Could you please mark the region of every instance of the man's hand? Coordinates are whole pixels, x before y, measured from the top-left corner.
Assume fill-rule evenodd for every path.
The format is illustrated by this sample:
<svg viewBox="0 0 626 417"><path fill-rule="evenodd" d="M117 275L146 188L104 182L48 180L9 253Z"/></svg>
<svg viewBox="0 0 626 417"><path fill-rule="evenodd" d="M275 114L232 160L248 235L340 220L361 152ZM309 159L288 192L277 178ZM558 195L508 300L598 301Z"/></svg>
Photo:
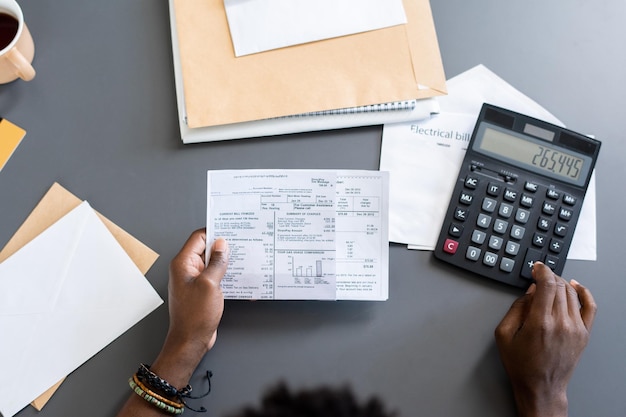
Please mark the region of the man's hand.
<svg viewBox="0 0 626 417"><path fill-rule="evenodd" d="M204 356L214 345L217 334L217 329L225 306L220 284L228 265L228 244L221 238L214 242L208 254L209 258L208 264L205 269L206 234L205 229L194 231L171 264L168 289L170 321L169 330L164 344L160 353L149 369L178 389L186 387L193 373ZM120 411L117 417L156 417L168 414L133 393Z"/></svg>
<svg viewBox="0 0 626 417"><path fill-rule="evenodd" d="M567 385L582 353L587 344L597 307L589 290L573 280L569 283L555 274L546 266L537 261L533 269L534 283L530 286L526 294L515 301L495 331L496 341L502 361L511 381L520 416L567 416Z"/></svg>
<svg viewBox="0 0 626 417"><path fill-rule="evenodd" d="M223 313L224 301L220 285L228 265L228 245L224 239L217 239L208 252L209 260L205 269L206 233L204 229L194 231L181 250L171 262L168 295L170 321L169 330L161 353L153 365L155 372L164 366L171 367L174 358L179 370L186 369L191 375L202 358L213 346L216 340L218 327Z"/></svg>

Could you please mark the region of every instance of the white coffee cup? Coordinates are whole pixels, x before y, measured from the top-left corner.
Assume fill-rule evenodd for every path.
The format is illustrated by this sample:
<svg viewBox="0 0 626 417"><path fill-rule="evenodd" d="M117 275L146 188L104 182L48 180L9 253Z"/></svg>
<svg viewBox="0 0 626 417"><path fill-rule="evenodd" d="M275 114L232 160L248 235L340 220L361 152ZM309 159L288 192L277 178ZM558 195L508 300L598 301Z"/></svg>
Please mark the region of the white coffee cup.
<svg viewBox="0 0 626 417"><path fill-rule="evenodd" d="M0 21L6 24L5 28L12 28L6 30L2 29L0 40L0 84L10 82L20 78L26 81L32 80L35 76L35 71L31 64L34 56L34 43L31 35L24 21L22 10L15 0L0 0ZM16 22L16 29L13 35L11 16Z"/></svg>

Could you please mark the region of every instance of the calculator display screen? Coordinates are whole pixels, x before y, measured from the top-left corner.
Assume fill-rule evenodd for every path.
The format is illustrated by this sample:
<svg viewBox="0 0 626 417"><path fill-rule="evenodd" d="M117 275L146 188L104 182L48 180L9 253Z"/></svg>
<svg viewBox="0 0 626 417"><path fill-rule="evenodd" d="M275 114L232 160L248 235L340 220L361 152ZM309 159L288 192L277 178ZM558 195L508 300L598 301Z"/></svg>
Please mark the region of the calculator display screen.
<svg viewBox="0 0 626 417"><path fill-rule="evenodd" d="M483 122L480 127L474 145L474 149L485 154L514 164L538 173L579 185L584 185L592 161L590 157L554 145L548 142L523 135L516 132L508 131L500 127Z"/></svg>

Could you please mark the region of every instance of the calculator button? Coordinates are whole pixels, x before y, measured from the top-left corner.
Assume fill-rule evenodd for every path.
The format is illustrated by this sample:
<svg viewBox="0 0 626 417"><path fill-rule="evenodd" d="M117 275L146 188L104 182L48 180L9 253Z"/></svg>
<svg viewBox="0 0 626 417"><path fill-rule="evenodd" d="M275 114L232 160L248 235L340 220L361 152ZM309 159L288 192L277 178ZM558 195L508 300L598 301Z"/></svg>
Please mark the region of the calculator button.
<svg viewBox="0 0 626 417"><path fill-rule="evenodd" d="M506 247L505 252L510 255L515 256L518 254L520 248L520 244L516 243L517 242L508 241L506 245Z"/></svg>
<svg viewBox="0 0 626 417"><path fill-rule="evenodd" d="M471 189L476 189L479 183L479 180L475 177L468 176L465 180L465 187Z"/></svg>
<svg viewBox="0 0 626 417"><path fill-rule="evenodd" d="M561 207L559 210L559 212L558 216L561 220L568 221L572 218L573 215L573 211L569 209Z"/></svg>
<svg viewBox="0 0 626 417"><path fill-rule="evenodd" d="M555 200L559 198L560 197L560 193L557 191L553 189L548 189L546 193L546 196L551 199Z"/></svg>
<svg viewBox="0 0 626 417"><path fill-rule="evenodd" d="M524 186L524 189L527 191L535 193L538 189L538 185L535 183L529 182L527 181Z"/></svg>
<svg viewBox="0 0 626 417"><path fill-rule="evenodd" d="M499 184L493 183L489 183L486 193L492 196L498 196L500 193L501 189L501 185Z"/></svg>
<svg viewBox="0 0 626 417"><path fill-rule="evenodd" d="M457 241L450 239L446 239L443 246L443 251L450 254L454 254L457 251L459 244Z"/></svg>
<svg viewBox="0 0 626 417"><path fill-rule="evenodd" d="M469 210L459 207L458 206L455 210L454 218L460 221L465 221L467 218L469 214Z"/></svg>
<svg viewBox="0 0 626 417"><path fill-rule="evenodd" d="M463 231L463 226L459 225L455 223L452 223L450 226L449 230L449 234L454 237L460 237Z"/></svg>
<svg viewBox="0 0 626 417"><path fill-rule="evenodd" d="M530 212L526 210L519 208L518 208L516 213L515 220L519 223L525 224L528 220L530 216Z"/></svg>
<svg viewBox="0 0 626 417"><path fill-rule="evenodd" d="M563 197L563 202L568 205L572 206L576 204L577 199L571 195L567 194L564 194Z"/></svg>
<svg viewBox="0 0 626 417"><path fill-rule="evenodd" d="M524 260L524 264L521 271L521 276L528 279L532 279L532 267L536 261L542 261L542 253L535 249L528 249Z"/></svg>
<svg viewBox="0 0 626 417"><path fill-rule="evenodd" d="M517 200L518 192L514 190L510 189L506 189L504 194L503 198L508 201L513 202Z"/></svg>
<svg viewBox="0 0 626 417"><path fill-rule="evenodd" d="M545 264L553 270L555 270L557 267L559 263L559 258L555 256L551 255L547 255L545 260Z"/></svg>
<svg viewBox="0 0 626 417"><path fill-rule="evenodd" d="M562 249L563 245L563 242L559 240L555 239L551 239L549 248L551 252L558 253L560 253Z"/></svg>
<svg viewBox="0 0 626 417"><path fill-rule="evenodd" d="M489 240L489 248L496 250L500 250L500 247L501 249L503 243L503 239L499 237L493 236L491 236Z"/></svg>
<svg viewBox="0 0 626 417"><path fill-rule="evenodd" d="M472 234L471 240L472 242L480 245L483 244L486 238L486 233L483 232L478 230L474 230Z"/></svg>
<svg viewBox="0 0 626 417"><path fill-rule="evenodd" d="M511 237L515 239L520 240L522 239L525 233L525 228L522 227L517 225L513 225L511 229L510 236Z"/></svg>
<svg viewBox="0 0 626 417"><path fill-rule="evenodd" d="M494 253L490 252L486 252L484 257L483 260L483 264L492 267L496 265L498 260L498 255Z"/></svg>
<svg viewBox="0 0 626 417"><path fill-rule="evenodd" d="M492 218L491 217L481 213L478 217L476 225L484 229L488 228L491 223Z"/></svg>
<svg viewBox="0 0 626 417"><path fill-rule="evenodd" d="M508 222L498 219L497 218L494 222L494 226L493 228L494 232L501 234L502 234L506 233L508 226Z"/></svg>
<svg viewBox="0 0 626 417"><path fill-rule="evenodd" d="M481 253L481 249L471 246L469 246L466 252L466 258L472 261L476 261L481 258L480 257Z"/></svg>
<svg viewBox="0 0 626 417"><path fill-rule="evenodd" d="M515 261L511 259L503 257L500 264L500 270L501 270L505 272L512 272L512 269L513 271L515 265Z"/></svg>
<svg viewBox="0 0 626 417"><path fill-rule="evenodd" d="M496 206L497 204L495 200L487 197L486 196L483 200L482 206L482 210L490 213L494 211L495 211Z"/></svg>
<svg viewBox="0 0 626 417"><path fill-rule="evenodd" d="M534 199L533 197L526 194L522 194L520 201L520 205L528 208L532 207L534 203Z"/></svg>
<svg viewBox="0 0 626 417"><path fill-rule="evenodd" d="M501 203L498 214L502 217L507 218L509 218L512 214L513 210L513 206L505 203Z"/></svg>
<svg viewBox="0 0 626 417"><path fill-rule="evenodd" d="M554 234L560 237L565 237L567 234L568 230L568 226L564 224L560 223L557 223L555 226L554 230Z"/></svg>
<svg viewBox="0 0 626 417"><path fill-rule="evenodd" d="M537 228L544 231L548 231L550 229L552 222L553 221L544 217L540 217L538 221Z"/></svg>
<svg viewBox="0 0 626 417"><path fill-rule="evenodd" d="M542 209L542 211L544 214L551 215L555 213L556 211L556 207L553 203L546 201L544 201Z"/></svg>
<svg viewBox="0 0 626 417"><path fill-rule="evenodd" d="M546 236L538 233L534 233L532 243L535 246L540 247L544 247L546 243Z"/></svg>
<svg viewBox="0 0 626 417"><path fill-rule="evenodd" d="M462 204L468 205L472 205L471 204L473 200L473 194L468 193L464 192L461 192L461 194L459 198L459 202Z"/></svg>

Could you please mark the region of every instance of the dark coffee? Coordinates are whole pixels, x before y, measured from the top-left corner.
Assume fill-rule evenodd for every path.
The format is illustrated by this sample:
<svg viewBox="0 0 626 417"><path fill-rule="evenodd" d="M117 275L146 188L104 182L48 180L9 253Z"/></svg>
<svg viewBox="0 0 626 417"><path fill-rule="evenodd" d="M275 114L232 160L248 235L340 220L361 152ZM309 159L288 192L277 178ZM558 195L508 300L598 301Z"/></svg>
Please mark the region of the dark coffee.
<svg viewBox="0 0 626 417"><path fill-rule="evenodd" d="M19 24L17 19L13 16L3 12L0 12L0 50L1 50L8 46L14 39L17 33Z"/></svg>

